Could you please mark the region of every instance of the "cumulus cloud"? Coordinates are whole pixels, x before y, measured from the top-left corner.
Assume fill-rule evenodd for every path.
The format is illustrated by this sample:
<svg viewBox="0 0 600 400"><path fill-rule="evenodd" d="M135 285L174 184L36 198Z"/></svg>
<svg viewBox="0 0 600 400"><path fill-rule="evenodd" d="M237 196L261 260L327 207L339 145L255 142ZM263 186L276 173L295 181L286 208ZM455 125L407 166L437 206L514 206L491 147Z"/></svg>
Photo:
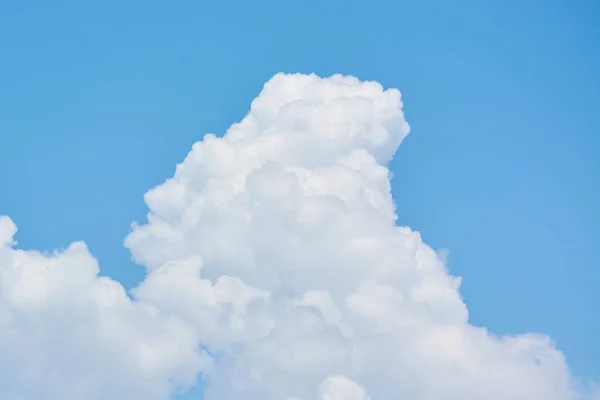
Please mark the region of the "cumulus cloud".
<svg viewBox="0 0 600 400"><path fill-rule="evenodd" d="M98 265L83 243L74 243L64 251L48 254L17 249L13 239L17 227L6 217L0 217L0 397L4 399L167 399L201 377L207 382L206 400L380 400L393 399L584 400L588 396L574 385L563 355L545 335L496 336L469 323L467 309L459 293L460 279L449 274L442 255L435 253L411 228L397 226L387 164L408 132L399 91L351 77L277 74L252 103L248 114L220 137L210 134L195 144L172 178L145 194L149 211L146 224L134 224L125 242L135 261L147 267L147 277L128 297L121 284L98 275Z"/></svg>
<svg viewBox="0 0 600 400"><path fill-rule="evenodd" d="M0 294L0 398L10 400L15 399L166 399L179 387L188 386L196 380L196 374L210 369L212 360L197 347L200 339L197 331L180 317L162 315L155 305L130 300L122 286L108 278L98 277L98 265L83 243L74 243L64 251L51 254L11 249L9 240L16 231L15 225L7 217L0 217Z"/></svg>

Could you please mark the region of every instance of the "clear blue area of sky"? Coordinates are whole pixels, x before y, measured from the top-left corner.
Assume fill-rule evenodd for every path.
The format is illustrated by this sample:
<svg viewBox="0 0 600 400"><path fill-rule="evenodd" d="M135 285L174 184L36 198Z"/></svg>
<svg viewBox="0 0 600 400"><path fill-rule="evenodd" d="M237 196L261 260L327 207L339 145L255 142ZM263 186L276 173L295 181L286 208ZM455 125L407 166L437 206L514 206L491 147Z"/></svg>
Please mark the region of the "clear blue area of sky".
<svg viewBox="0 0 600 400"><path fill-rule="evenodd" d="M100 2L21 0L0 0L0 214L9 214L20 228L17 238L23 248L58 249L75 240L85 240L101 264L101 271L130 288L143 277L143 268L134 265L122 243L132 221L145 219L144 192L171 176L176 165L206 132L220 133L242 117L266 80L277 72L347 73L402 90L412 132L390 166L395 175L393 186L400 222L422 232L425 241L435 248L450 248L449 266L452 272L464 277L462 289L473 322L502 334L537 330L551 335L566 355L575 374L600 380L600 4L596 0L416 1L304 1L296 2L105 0Z"/></svg>

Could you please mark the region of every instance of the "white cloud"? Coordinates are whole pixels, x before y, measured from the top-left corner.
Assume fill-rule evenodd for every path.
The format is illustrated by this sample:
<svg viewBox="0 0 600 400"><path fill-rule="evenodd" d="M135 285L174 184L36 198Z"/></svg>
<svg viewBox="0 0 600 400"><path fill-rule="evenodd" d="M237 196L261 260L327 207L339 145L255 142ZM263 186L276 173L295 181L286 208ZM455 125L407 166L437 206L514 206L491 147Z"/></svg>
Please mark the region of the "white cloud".
<svg viewBox="0 0 600 400"><path fill-rule="evenodd" d="M5 238L0 249L0 398L8 400L16 399L167 399L174 388L194 382L197 372L208 370L212 362L210 358L197 350L200 337L195 329L178 316L164 316L153 304L130 300L121 286L110 279L97 277L98 265L83 243L74 243L62 252L48 255L33 251L16 250L6 246L8 242ZM0 221L0 237L9 238L16 230L12 222L4 216Z"/></svg>
<svg viewBox="0 0 600 400"><path fill-rule="evenodd" d="M365 389L352 380L342 376L332 376L327 378L321 386L321 400L370 400L366 393Z"/></svg>
<svg viewBox="0 0 600 400"><path fill-rule="evenodd" d="M324 79L315 76L278 74L267 83L246 117L220 138L210 134L195 145L173 177L144 196L150 210L147 224L134 226L125 242L135 260L147 267L148 275L130 299L118 283L98 276L98 265L81 242L52 255L16 249L12 239L17 228L7 217L0 217L0 399L168 399L176 388L191 384L200 373L210 382L206 399L367 400L397 399L580 400L587 398L574 385L563 356L546 336L535 334L499 337L468 323L468 313L458 291L460 279L450 276L441 257L423 243L418 233L397 225L386 164L409 131L398 90L385 90L378 84L340 75Z"/></svg>

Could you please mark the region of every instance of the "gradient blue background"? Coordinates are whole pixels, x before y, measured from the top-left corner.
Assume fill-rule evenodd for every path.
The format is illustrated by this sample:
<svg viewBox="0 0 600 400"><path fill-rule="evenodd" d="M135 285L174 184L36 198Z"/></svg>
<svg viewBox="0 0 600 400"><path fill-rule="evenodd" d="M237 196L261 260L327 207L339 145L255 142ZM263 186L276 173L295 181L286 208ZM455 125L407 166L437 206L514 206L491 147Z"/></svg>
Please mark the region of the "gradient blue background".
<svg viewBox="0 0 600 400"><path fill-rule="evenodd" d="M86 240L105 273L132 288L143 276L143 268L133 265L122 243L131 221L144 219L143 193L173 174L175 166L207 131L220 133L242 117L266 80L279 71L351 74L402 90L412 132L391 164L400 222L422 232L425 241L435 248L450 248L449 267L464 278L462 290L474 322L502 334L537 330L551 335L565 353L575 374L600 381L600 4L595 0L444 1L298 2L253 1L225 2L135 0L91 2L73 1L0 0L0 214L9 214L20 228L17 238L23 248L58 249L75 240Z"/></svg>

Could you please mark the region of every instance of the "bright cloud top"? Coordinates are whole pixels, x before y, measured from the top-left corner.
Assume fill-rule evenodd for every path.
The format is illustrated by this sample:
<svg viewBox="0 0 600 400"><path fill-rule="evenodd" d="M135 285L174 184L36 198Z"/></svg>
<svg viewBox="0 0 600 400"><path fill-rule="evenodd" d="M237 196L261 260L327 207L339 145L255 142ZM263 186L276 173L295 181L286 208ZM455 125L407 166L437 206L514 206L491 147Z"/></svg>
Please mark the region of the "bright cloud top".
<svg viewBox="0 0 600 400"><path fill-rule="evenodd" d="M387 164L408 132L399 92L351 77L277 74L265 86L244 119L220 138L211 134L197 142L172 178L147 193L148 223L134 226L125 243L136 261L146 266L147 276L129 298L120 283L98 276L98 265L83 243L75 243L54 255L16 249L13 237L17 229L9 217L0 217L0 397L4 399L83 399L164 400L193 383L200 376L207 381L206 400L377 400L398 399L581 400L591 398L575 387L563 357L548 337L538 334L498 337L468 323L468 313L458 291L460 279L450 276L441 258L407 227L397 227Z"/></svg>

